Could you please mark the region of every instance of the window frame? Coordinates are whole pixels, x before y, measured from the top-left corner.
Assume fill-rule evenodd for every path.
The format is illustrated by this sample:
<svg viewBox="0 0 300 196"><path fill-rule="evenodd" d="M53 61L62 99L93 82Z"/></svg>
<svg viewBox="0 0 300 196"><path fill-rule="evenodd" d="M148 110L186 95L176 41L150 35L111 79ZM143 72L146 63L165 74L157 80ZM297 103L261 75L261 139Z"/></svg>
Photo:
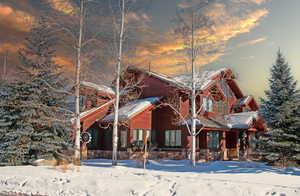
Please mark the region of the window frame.
<svg viewBox="0 0 300 196"><path fill-rule="evenodd" d="M213 99L209 98L211 97L205 96L203 98L203 109L208 112L214 112L214 103Z"/></svg>
<svg viewBox="0 0 300 196"><path fill-rule="evenodd" d="M220 136L220 131L209 131L208 134L208 139L207 148L212 150L216 150L220 149L221 145L220 144L221 134ZM217 136L217 138L214 138L214 136ZM214 142L219 141L216 143ZM218 145L215 145L216 144Z"/></svg>
<svg viewBox="0 0 300 196"><path fill-rule="evenodd" d="M181 148L182 146L182 131L180 130L165 130L164 135L164 146L168 148Z"/></svg>
<svg viewBox="0 0 300 196"><path fill-rule="evenodd" d="M140 141L144 141L144 130L142 129L133 129L132 140L132 142Z"/></svg>

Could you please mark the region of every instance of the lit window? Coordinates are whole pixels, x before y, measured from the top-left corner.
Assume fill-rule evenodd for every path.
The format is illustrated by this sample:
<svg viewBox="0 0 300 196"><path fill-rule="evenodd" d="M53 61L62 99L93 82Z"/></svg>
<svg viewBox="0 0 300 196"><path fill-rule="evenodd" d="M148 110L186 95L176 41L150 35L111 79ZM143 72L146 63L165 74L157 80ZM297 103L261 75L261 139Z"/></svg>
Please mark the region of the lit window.
<svg viewBox="0 0 300 196"><path fill-rule="evenodd" d="M181 131L179 130L166 130L165 133L165 146L168 147L180 147L181 145Z"/></svg>

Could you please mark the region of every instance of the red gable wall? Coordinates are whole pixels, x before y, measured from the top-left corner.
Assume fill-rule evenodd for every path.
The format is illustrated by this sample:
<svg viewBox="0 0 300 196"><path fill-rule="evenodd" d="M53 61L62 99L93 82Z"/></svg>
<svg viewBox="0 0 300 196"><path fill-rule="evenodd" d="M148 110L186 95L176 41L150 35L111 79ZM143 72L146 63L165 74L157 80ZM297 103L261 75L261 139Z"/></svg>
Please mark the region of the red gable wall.
<svg viewBox="0 0 300 196"><path fill-rule="evenodd" d="M171 86L166 82L154 77L147 74L144 74L144 80L142 83L143 87L144 86L142 91L141 98L152 97L169 96L173 94L176 90L176 88Z"/></svg>

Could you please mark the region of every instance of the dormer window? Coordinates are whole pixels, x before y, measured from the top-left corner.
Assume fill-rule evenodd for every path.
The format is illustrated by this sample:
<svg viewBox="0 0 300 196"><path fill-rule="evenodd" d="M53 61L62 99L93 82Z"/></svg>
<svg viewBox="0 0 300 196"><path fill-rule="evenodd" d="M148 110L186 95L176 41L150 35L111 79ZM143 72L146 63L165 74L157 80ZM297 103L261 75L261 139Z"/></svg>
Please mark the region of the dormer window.
<svg viewBox="0 0 300 196"><path fill-rule="evenodd" d="M203 107L205 111L209 112L213 112L213 100L208 97L203 97Z"/></svg>

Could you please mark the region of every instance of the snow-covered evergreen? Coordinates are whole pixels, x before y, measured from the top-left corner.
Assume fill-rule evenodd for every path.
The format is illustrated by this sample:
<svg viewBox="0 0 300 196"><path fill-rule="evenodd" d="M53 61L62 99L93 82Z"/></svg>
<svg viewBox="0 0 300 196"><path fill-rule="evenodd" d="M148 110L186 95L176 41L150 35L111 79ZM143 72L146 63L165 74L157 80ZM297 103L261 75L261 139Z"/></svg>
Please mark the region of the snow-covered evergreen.
<svg viewBox="0 0 300 196"><path fill-rule="evenodd" d="M297 84L292 75L289 64L288 64L280 51L277 53L277 59L271 70L271 77L269 80L270 89L266 91L265 90L266 98L262 100L260 113L264 119L269 129L267 133L263 135L261 142L261 148L266 154L266 159L272 162L280 160L284 166L288 160L299 160L300 150L300 139L299 135L300 129L299 123L300 119L299 110L300 106L299 99L299 90L297 90Z"/></svg>
<svg viewBox="0 0 300 196"><path fill-rule="evenodd" d="M0 161L5 164L12 165L26 164L36 159L43 158L58 158L63 156L62 151L68 149L71 145L71 128L65 108L66 107L65 98L68 94L64 89L64 83L58 70L59 66L52 61L55 54L54 45L56 39L50 28L42 18L37 25L33 28L26 40L25 47L19 51L22 64L22 70L19 81L3 85L0 91L1 108L0 119L0 134L1 138L0 147Z"/></svg>

